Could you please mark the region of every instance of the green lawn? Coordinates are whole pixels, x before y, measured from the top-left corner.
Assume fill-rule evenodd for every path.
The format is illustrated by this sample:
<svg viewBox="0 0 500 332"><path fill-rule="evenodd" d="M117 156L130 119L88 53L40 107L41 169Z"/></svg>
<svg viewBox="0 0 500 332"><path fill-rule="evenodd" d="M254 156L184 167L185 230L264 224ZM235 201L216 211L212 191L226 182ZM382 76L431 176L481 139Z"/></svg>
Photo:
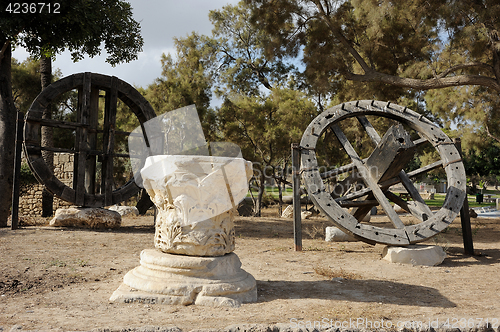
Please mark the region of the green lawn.
<svg viewBox="0 0 500 332"><path fill-rule="evenodd" d="M266 195L269 195L277 199L279 198L279 192L277 187L265 187L265 191ZM283 196L291 196L293 195L293 191L292 188L287 187L283 192ZM258 193L258 191L254 189L252 189L252 192L255 197ZM249 194L248 192L247 197L250 197L250 193Z"/></svg>
<svg viewBox="0 0 500 332"><path fill-rule="evenodd" d="M445 194L435 194L433 200L426 200L426 204L430 206L435 206L439 207L443 205L445 197ZM495 203L476 203L476 196L474 195L468 195L468 199L469 207L478 207L495 206ZM491 194L496 194L496 192L492 192Z"/></svg>
<svg viewBox="0 0 500 332"><path fill-rule="evenodd" d="M426 200L426 204L433 207L440 207L443 205L446 194L435 194L433 200ZM476 203L476 195L468 195L469 207L480 207L495 206L495 203ZM266 195L269 195L278 200L279 195L277 187L265 187ZM498 195L496 196L500 198L500 191L492 190L484 190L484 194ZM285 191L283 192L283 196L289 196L293 195L293 191L291 187L287 187ZM257 195L257 190L252 190L253 195ZM248 193L246 197L250 197L250 193Z"/></svg>

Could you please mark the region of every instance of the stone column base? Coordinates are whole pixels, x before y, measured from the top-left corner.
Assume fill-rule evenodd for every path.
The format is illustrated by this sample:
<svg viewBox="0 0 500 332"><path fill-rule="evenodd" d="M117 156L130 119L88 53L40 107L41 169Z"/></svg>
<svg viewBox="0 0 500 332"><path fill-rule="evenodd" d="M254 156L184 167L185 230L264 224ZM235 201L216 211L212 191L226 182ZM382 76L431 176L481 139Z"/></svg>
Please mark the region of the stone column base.
<svg viewBox="0 0 500 332"><path fill-rule="evenodd" d="M410 246L403 247L387 246L383 248L382 258L392 263L409 264L423 266L435 266L441 264L446 257L446 254L442 247L434 245L408 245Z"/></svg>
<svg viewBox="0 0 500 332"><path fill-rule="evenodd" d="M124 282L111 296L110 301L130 303L137 302L155 304L188 305L193 304L211 306L222 306L237 307L243 302L255 302L257 298L256 282L252 275L241 269L241 263L237 255L233 253L215 257L204 257L177 255L165 253L155 249L146 249L141 252L140 265L127 273L124 277Z"/></svg>

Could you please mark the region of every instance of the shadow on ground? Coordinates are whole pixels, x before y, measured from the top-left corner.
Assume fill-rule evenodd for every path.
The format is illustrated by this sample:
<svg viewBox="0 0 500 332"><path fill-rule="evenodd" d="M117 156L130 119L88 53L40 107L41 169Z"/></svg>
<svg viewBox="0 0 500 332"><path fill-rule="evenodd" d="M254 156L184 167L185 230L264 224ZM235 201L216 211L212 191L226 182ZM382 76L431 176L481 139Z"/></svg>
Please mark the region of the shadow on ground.
<svg viewBox="0 0 500 332"><path fill-rule="evenodd" d="M259 296L259 302L267 302L279 299L296 299L303 298L348 301L361 302L372 302L378 304L395 304L400 305L451 308L456 307L456 304L450 301L437 290L433 288L389 281L377 280L345 280L338 281L257 281L258 292Z"/></svg>

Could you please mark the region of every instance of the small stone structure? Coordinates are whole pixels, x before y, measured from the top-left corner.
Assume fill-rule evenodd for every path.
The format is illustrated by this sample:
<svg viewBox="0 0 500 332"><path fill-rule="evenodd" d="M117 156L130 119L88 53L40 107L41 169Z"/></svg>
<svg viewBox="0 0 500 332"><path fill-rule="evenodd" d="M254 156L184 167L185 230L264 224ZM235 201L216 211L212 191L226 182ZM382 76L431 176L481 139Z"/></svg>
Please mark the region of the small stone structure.
<svg viewBox="0 0 500 332"><path fill-rule="evenodd" d="M358 241L357 239L336 227L330 226L331 227L326 227L325 234L325 241L330 242L354 242Z"/></svg>
<svg viewBox="0 0 500 332"><path fill-rule="evenodd" d="M108 210L119 212L118 213L122 216L138 216L139 214L139 210L134 206L125 206L117 205L113 205L108 208Z"/></svg>
<svg viewBox="0 0 500 332"><path fill-rule="evenodd" d="M442 247L433 245L408 245L410 246L403 247L385 246L382 255L383 259L393 263L409 264L423 266L435 266L442 263L446 257L446 254Z"/></svg>
<svg viewBox="0 0 500 332"><path fill-rule="evenodd" d="M57 209L54 218L50 221L49 226L62 227L80 227L98 229L110 229L119 228L121 224L121 216L118 212L100 208L80 208L71 207L66 209Z"/></svg>
<svg viewBox="0 0 500 332"><path fill-rule="evenodd" d="M142 251L140 265L127 273L124 277L124 282L111 296L110 301L172 304L193 304L237 307L243 302L252 302L257 300L256 280L250 274L241 269L241 261L233 252L235 244L233 219L237 204L244 198L248 190L248 181L252 174L251 163L239 158L200 156L169 155L148 157L141 171L144 186L158 210L154 242L156 249L147 249Z"/></svg>
<svg viewBox="0 0 500 332"><path fill-rule="evenodd" d="M38 183L27 185L20 188L19 211L19 216L34 217L40 217L42 213L42 193L44 186ZM59 179L66 185L72 187L73 177L73 167L74 155L69 153L54 153L54 176ZM61 208L69 207L73 205L54 196L53 205L54 210Z"/></svg>

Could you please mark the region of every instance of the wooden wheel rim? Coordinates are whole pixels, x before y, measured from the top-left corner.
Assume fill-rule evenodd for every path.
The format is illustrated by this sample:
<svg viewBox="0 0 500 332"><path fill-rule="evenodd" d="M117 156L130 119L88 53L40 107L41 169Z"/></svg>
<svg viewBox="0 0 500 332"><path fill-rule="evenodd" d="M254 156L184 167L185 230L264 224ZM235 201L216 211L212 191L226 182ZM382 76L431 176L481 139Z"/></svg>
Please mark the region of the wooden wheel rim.
<svg viewBox="0 0 500 332"><path fill-rule="evenodd" d="M45 125L51 126L59 121L53 120L47 122L42 120L43 111L50 102L62 94L74 89L78 89L83 92L82 101L82 112L89 112L89 97L92 89L106 90L106 98L110 98L109 114L105 114L105 121L116 116L116 102L118 98L125 103L135 115L141 124L155 117L155 113L148 101L132 86L116 77L86 72L71 75L53 83L41 92L34 101L26 114L24 132L24 151L30 168L39 182L44 184L46 189L59 198L79 206L92 207L102 207L119 203L138 193L140 189L132 178L119 189L113 190L111 186L105 189L105 194L92 194L86 193L81 180L81 174L77 173L80 168L75 164L74 178L79 177L78 181L74 181L73 188L69 187L56 178L42 157L42 150L40 132L40 128ZM74 153L75 157L79 156L82 165L87 157L83 142L77 142ZM73 124L67 126L75 129L86 141L88 123ZM114 139L108 138L108 151L103 151L104 157L109 159L112 170ZM109 136L109 132L114 131L114 122L112 121L107 124L108 134L105 130L104 136Z"/></svg>
<svg viewBox="0 0 500 332"><path fill-rule="evenodd" d="M449 137L430 121L421 115L405 107L390 103L378 101L363 100L350 102L335 106L325 111L315 118L307 128L300 143L301 153L301 171L308 193L315 205L341 229L361 240L372 244L377 243L392 245L406 245L424 241L444 230L456 217L466 196L466 179L465 170L458 151ZM396 229L378 227L361 223L337 203L330 195L324 185L320 175L315 149L318 140L325 130L344 119L365 115L375 115L392 119L407 125L418 132L421 136L434 145L439 154L447 176L448 188L443 206L428 219L418 224Z"/></svg>

